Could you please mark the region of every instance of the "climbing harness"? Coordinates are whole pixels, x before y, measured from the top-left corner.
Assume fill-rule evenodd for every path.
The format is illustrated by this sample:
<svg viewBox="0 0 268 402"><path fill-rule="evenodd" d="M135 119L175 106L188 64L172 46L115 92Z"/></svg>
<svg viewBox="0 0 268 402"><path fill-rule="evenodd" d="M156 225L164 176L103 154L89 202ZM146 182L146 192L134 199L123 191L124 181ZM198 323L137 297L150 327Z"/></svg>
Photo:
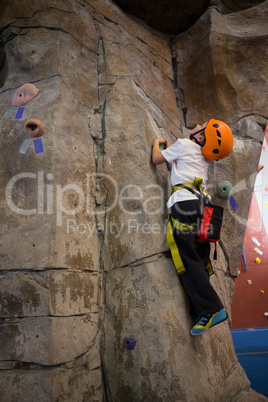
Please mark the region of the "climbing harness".
<svg viewBox="0 0 268 402"><path fill-rule="evenodd" d="M183 263L176 243L173 234L174 228L183 232L190 232L190 231L194 232L197 228L194 226L189 226L180 222L169 216L169 219L167 227L167 240L175 267L179 275L186 272L186 270ZM213 270L210 260L207 265L207 268L210 276L213 274ZM205 241L201 239L197 239L197 242L202 243Z"/></svg>
<svg viewBox="0 0 268 402"><path fill-rule="evenodd" d="M198 197L200 201L201 211L201 221L199 230L197 234L200 239L214 243L220 240L220 235L223 217L223 208L219 206L211 204L206 198L208 194L201 186L202 182L202 178L196 178L194 183L182 183L172 187L172 193L180 189L186 189L191 192Z"/></svg>
<svg viewBox="0 0 268 402"><path fill-rule="evenodd" d="M198 237L197 242L217 242L220 238L220 232L223 215L223 208L212 204L206 200L207 193L201 186L202 182L202 178L196 178L194 183L181 183L171 188L171 194L180 189L187 189L197 196L200 201L201 217L202 217L200 225L190 225L177 221L170 215L167 227L167 239L176 269L179 274L186 272L180 256L178 248L173 235L173 230L176 229L182 232L191 232ZM210 275L214 272L213 271L210 261L207 267ZM215 247L214 259L217 259L216 245Z"/></svg>

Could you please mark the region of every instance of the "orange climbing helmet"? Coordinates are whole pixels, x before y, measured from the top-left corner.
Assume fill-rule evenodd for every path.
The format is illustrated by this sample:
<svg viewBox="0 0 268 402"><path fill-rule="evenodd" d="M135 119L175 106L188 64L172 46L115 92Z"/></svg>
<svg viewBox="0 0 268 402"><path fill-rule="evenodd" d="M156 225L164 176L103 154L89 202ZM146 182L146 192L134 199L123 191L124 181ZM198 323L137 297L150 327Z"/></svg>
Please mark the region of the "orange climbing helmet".
<svg viewBox="0 0 268 402"><path fill-rule="evenodd" d="M233 136L231 130L227 124L219 120L211 119L208 123L205 129L205 134L206 140L204 145L202 149L202 152L205 158L210 161L222 159L227 157L231 152L233 148Z"/></svg>

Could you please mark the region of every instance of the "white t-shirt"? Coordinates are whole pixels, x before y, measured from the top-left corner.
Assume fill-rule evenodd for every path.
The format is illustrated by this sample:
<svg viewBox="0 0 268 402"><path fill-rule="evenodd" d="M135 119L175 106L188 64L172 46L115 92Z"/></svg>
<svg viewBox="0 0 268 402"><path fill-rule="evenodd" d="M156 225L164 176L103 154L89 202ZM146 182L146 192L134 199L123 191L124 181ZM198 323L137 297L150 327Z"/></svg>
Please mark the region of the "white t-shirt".
<svg viewBox="0 0 268 402"><path fill-rule="evenodd" d="M171 185L174 186L181 183L193 183L196 177L203 178L202 186L205 187L208 174L208 162L204 157L202 153L202 148L197 144L189 139L178 139L172 146L160 152L168 162L172 162L171 181ZM174 192L170 197L167 204L168 208L172 207L175 202L178 202L197 198L196 196L186 189L181 189Z"/></svg>

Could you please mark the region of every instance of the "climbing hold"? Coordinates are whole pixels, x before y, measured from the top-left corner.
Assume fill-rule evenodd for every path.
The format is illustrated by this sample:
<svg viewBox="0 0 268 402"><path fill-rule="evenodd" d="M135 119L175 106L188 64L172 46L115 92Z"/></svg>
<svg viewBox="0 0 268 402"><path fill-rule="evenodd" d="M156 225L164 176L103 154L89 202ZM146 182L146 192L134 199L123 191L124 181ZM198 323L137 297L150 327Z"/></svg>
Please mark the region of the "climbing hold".
<svg viewBox="0 0 268 402"><path fill-rule="evenodd" d="M166 149L166 144L162 143L160 145L159 143L159 148L161 151Z"/></svg>
<svg viewBox="0 0 268 402"><path fill-rule="evenodd" d="M264 294L265 293L264 290L260 290L260 293Z"/></svg>
<svg viewBox="0 0 268 402"><path fill-rule="evenodd" d="M247 281L250 286L252 283L252 282L253 281L249 280Z"/></svg>
<svg viewBox="0 0 268 402"><path fill-rule="evenodd" d="M228 199L229 202L233 209L236 211L239 207L236 201L233 196L230 196Z"/></svg>
<svg viewBox="0 0 268 402"><path fill-rule="evenodd" d="M44 124L40 121L36 119L29 119L31 120L27 120L24 126L24 132L27 137L35 138L40 137L45 133L45 129Z"/></svg>
<svg viewBox="0 0 268 402"><path fill-rule="evenodd" d="M18 107L23 105L27 103L33 99L38 93L39 91L33 84L27 83L18 88L12 98L12 105Z"/></svg>
<svg viewBox="0 0 268 402"><path fill-rule="evenodd" d="M265 201L265 205L268 209L268 201Z"/></svg>
<svg viewBox="0 0 268 402"><path fill-rule="evenodd" d="M257 257L255 260L256 263L260 263L261 262L259 258Z"/></svg>
<svg viewBox="0 0 268 402"><path fill-rule="evenodd" d="M268 191L268 183L265 187L265 191Z"/></svg>
<svg viewBox="0 0 268 402"><path fill-rule="evenodd" d="M268 317L268 312L266 312L265 311L264 316Z"/></svg>
<svg viewBox="0 0 268 402"><path fill-rule="evenodd" d="M231 183L227 181L224 181L217 184L217 194L222 198L227 199L231 196L232 192L232 187Z"/></svg>
<svg viewBox="0 0 268 402"><path fill-rule="evenodd" d="M135 347L137 342L135 338L130 338L126 337L124 342L126 347L131 350L133 350Z"/></svg>
<svg viewBox="0 0 268 402"><path fill-rule="evenodd" d="M253 219L251 218L247 221L249 222L253 222Z"/></svg>

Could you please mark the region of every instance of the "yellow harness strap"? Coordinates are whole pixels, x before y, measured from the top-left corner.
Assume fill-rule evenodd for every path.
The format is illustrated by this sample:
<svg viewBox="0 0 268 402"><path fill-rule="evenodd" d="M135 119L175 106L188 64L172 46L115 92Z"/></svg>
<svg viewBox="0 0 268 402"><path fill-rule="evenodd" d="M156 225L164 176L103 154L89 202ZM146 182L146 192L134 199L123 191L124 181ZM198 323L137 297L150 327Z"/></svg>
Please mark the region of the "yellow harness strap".
<svg viewBox="0 0 268 402"><path fill-rule="evenodd" d="M179 230L184 231L194 230L197 229L193 226L189 226L178 221L177 221L170 216L169 217L169 221L167 227L167 240L175 267L179 275L185 272L186 272L186 270L181 259L178 248L173 235L173 227L174 227ZM210 275L214 274L211 262L209 261L207 267L209 274ZM203 240L199 239L196 241L200 242L204 242Z"/></svg>
<svg viewBox="0 0 268 402"><path fill-rule="evenodd" d="M201 193L203 192L207 194L209 193L206 190L202 188L202 183L203 179L201 178L195 178L195 181L192 183L189 182L185 183L180 183L183 184L185 186L198 191ZM183 189L184 188L179 185L178 185L171 187L171 194L172 194L177 190Z"/></svg>
<svg viewBox="0 0 268 402"><path fill-rule="evenodd" d="M169 216L169 221L167 227L167 240L172 256L173 262L179 275L187 271L184 266L179 253L178 248L173 235L173 228L185 232L192 231L196 230L195 226L190 226L186 224L180 222ZM201 186L203 179L201 178L196 178L194 183L181 183L184 185L191 188L195 189L200 192L205 192L208 194L205 189L204 191ZM209 273L209 275L213 274L213 270L210 260L207 266ZM176 190L183 189L183 187L179 186L174 186L171 190L172 195ZM200 240L202 243L202 239L197 239Z"/></svg>
<svg viewBox="0 0 268 402"><path fill-rule="evenodd" d="M180 273L186 272L177 247L175 240L173 236L173 228L171 219L170 219L167 226L167 240L171 253L174 264L176 269L179 275Z"/></svg>
<svg viewBox="0 0 268 402"><path fill-rule="evenodd" d="M186 271L182 261L173 235L173 227L184 232L187 232L191 230L194 231L196 228L180 222L169 216L169 221L167 227L167 240L172 256L174 264L179 275L180 274Z"/></svg>

